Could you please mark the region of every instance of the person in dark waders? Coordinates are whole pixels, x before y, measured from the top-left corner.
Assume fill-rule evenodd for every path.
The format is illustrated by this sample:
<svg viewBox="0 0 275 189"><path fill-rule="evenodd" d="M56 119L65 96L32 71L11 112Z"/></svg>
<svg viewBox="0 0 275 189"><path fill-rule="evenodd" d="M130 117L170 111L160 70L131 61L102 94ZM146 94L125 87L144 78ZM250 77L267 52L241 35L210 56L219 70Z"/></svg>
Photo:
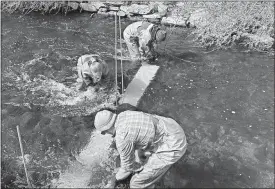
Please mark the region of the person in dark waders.
<svg viewBox="0 0 275 189"><path fill-rule="evenodd" d="M90 54L88 55L83 55L80 57L79 57L77 65L78 77L77 81L79 90L84 90L90 85L95 85L101 81L101 79L106 78L109 72L108 66L106 62L103 60L102 60L100 56L95 54Z"/></svg>
<svg viewBox="0 0 275 189"><path fill-rule="evenodd" d="M138 111L131 111L127 110L117 114L107 110L102 110L96 114L94 124L97 130L101 132L101 134L109 134L113 136L115 141L116 147L120 155L121 165L115 176L117 181L123 180L134 174L130 181L130 188L154 188L156 183L168 170L168 169L182 157L186 151L187 145L186 137L184 132L180 125L173 119L151 114L145 113ZM137 170L134 167L136 150L139 157L146 157L147 155L146 161L142 167ZM115 183L113 186L107 186L114 188Z"/></svg>
<svg viewBox="0 0 275 189"><path fill-rule="evenodd" d="M166 31L163 30L158 26L149 22L143 21L139 21L133 23L126 27L126 28L123 33L123 36L129 52L131 60L134 61L151 61L155 60L156 56L155 48L157 44L165 40L166 38Z"/></svg>

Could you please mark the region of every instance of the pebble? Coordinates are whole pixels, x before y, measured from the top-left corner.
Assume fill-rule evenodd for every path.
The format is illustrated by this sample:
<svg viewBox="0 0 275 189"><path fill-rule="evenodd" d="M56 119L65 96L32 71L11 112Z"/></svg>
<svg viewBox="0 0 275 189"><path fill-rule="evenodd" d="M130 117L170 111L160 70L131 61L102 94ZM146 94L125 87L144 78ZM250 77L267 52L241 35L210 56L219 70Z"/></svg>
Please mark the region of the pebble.
<svg viewBox="0 0 275 189"><path fill-rule="evenodd" d="M233 111L232 110L232 114L235 114L237 112Z"/></svg>
<svg viewBox="0 0 275 189"><path fill-rule="evenodd" d="M192 78L190 81L193 82Z"/></svg>
<svg viewBox="0 0 275 189"><path fill-rule="evenodd" d="M265 92L265 90L262 91Z"/></svg>
<svg viewBox="0 0 275 189"><path fill-rule="evenodd" d="M266 111L269 110L265 108L264 110Z"/></svg>
<svg viewBox="0 0 275 189"><path fill-rule="evenodd" d="M253 125L249 125L250 129L252 126Z"/></svg>
<svg viewBox="0 0 275 189"><path fill-rule="evenodd" d="M218 88L216 87L215 87L216 89Z"/></svg>
<svg viewBox="0 0 275 189"><path fill-rule="evenodd" d="M226 121L228 118L225 118Z"/></svg>

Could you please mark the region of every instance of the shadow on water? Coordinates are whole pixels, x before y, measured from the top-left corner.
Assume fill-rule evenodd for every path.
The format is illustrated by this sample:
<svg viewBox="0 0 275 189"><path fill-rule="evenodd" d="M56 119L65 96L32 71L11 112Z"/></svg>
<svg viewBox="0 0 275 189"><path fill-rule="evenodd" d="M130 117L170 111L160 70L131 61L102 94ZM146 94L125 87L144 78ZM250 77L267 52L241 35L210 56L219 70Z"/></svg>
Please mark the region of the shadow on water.
<svg viewBox="0 0 275 189"><path fill-rule="evenodd" d="M165 44L160 45L158 49L161 55L157 62L160 66L157 76L147 89L139 105L140 109L148 112L171 117L178 121L183 127L187 136L189 146L187 152L181 160L171 168L162 181L158 183L158 187L193 187L274 187L274 126L273 110L274 59L265 56L258 53L246 54L238 52L220 51L205 53L204 49L198 48L189 36L187 30L179 29L174 29ZM115 62L113 58L114 50L114 22L113 18L90 17L86 14L72 14L67 16L55 15L42 15L33 14L25 16L15 15L2 15L2 89L1 93L2 139L2 172L1 183L2 187L22 187L27 186L22 164L19 157L20 153L15 125L20 125L24 149L28 157L27 162L32 181L37 187L49 185L50 181L58 177L67 167L71 162L75 161L75 157L88 142L93 130L94 108L96 104L83 103L80 107L86 107L76 115L59 116L52 113L46 104L54 99L52 109L57 112L74 113L75 109L70 110L67 106L59 106L60 100L72 94L70 90L76 78L76 61L79 56L88 53L98 53L104 57L111 70L110 83L114 83L114 68ZM138 67L125 61L124 65L124 82L125 87L130 82ZM99 104L111 96L112 92L105 95L106 90L102 90L102 97L97 99ZM118 69L118 83L121 84L121 73ZM130 22L123 20L122 29ZM82 113L89 111L88 115ZM110 103L115 102L111 98Z"/></svg>

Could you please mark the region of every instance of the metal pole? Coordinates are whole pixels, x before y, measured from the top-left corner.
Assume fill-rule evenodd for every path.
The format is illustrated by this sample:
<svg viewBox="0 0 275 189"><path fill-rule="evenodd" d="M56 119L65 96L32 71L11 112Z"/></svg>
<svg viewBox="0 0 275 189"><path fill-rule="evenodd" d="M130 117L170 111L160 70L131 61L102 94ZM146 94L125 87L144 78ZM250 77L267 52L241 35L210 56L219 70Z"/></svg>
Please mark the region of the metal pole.
<svg viewBox="0 0 275 189"><path fill-rule="evenodd" d="M115 13L115 78L116 84L115 82L116 86L115 87L117 93L117 85L118 87L117 82L118 84L117 77L117 13ZM116 107L117 105L117 97L116 99Z"/></svg>
<svg viewBox="0 0 275 189"><path fill-rule="evenodd" d="M27 170L25 161L23 148L21 138L19 127L18 125L16 126L19 140L20 148L22 156L24 168L27 180L28 186L32 188L32 186L29 180L29 178Z"/></svg>
<svg viewBox="0 0 275 189"><path fill-rule="evenodd" d="M119 15L119 23L120 37L120 48L121 62L121 79L122 85L121 83L122 87L122 95L124 91L124 83L123 79L124 81L123 72L123 67L122 52L122 40L121 25L121 18Z"/></svg>

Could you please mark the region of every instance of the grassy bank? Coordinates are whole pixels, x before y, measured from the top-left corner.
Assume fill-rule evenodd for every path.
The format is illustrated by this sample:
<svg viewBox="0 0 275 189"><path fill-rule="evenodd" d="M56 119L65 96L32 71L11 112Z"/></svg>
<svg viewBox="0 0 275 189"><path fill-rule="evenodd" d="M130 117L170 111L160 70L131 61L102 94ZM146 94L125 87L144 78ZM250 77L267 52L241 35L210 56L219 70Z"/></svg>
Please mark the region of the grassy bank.
<svg viewBox="0 0 275 189"><path fill-rule="evenodd" d="M273 53L274 49L274 2L262 2L257 2L183 2L180 7L176 8L178 15L184 16L193 11L201 8L207 11L208 15L206 19L201 22L205 22L197 25L195 32L198 41L205 47L222 48L229 48L233 46L240 46L249 49L259 51L267 51Z"/></svg>
<svg viewBox="0 0 275 189"><path fill-rule="evenodd" d="M29 13L34 11L37 12L41 12L42 14L51 13L57 13L61 12L67 14L71 9L67 4L65 1L1 1L2 11L10 13L19 12L25 14L29 14Z"/></svg>

